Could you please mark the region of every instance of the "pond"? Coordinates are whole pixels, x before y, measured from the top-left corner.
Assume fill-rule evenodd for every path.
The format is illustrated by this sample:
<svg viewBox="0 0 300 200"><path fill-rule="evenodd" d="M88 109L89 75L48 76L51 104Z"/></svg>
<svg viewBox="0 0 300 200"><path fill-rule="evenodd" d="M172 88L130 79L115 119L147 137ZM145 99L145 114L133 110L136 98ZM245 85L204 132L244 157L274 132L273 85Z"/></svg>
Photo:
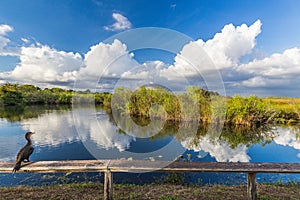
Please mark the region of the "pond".
<svg viewBox="0 0 300 200"><path fill-rule="evenodd" d="M181 162L286 162L300 163L300 126L280 126L256 129L252 129L240 127L225 127L210 125L201 125L190 123L165 122L154 118L149 122L138 121L122 115L114 115L101 107L74 107L62 106L58 107L32 106L23 108L7 107L0 109L0 161L14 161L18 151L26 142L24 138L25 131L33 131L37 133L32 136L35 151L31 157L31 161L54 160L115 159L163 160ZM205 184L210 183L237 184L246 182L246 175L237 173L186 173L185 177L188 182ZM46 184L54 179L52 174L46 174L2 173L0 177L0 185L4 186L24 184L35 185ZM130 173L120 173L115 176L114 181L122 183L144 183L158 180L162 174L149 172L140 174ZM258 182L288 181L300 182L300 175L278 174L258 174ZM92 179L101 175L92 173L83 175ZM75 173L70 176L69 182L82 175Z"/></svg>

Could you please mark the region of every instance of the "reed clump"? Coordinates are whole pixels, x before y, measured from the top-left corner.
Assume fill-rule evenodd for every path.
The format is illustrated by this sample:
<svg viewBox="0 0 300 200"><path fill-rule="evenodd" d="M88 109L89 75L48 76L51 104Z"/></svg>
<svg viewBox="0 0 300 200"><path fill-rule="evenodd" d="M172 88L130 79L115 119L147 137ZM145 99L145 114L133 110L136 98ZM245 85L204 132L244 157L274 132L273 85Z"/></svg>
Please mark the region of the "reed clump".
<svg viewBox="0 0 300 200"><path fill-rule="evenodd" d="M110 105L121 114L124 113L129 115L134 118L150 119L151 117L158 118L170 121L197 121L201 123L223 123L230 125L254 126L256 127L268 124L287 124L300 122L300 99L261 98L254 95L247 97L236 95L232 97L223 97L214 92L208 91L198 87L192 86L187 88L186 92L175 94L163 88L148 88L144 86L134 91L128 89L120 88L116 89L113 95L113 100Z"/></svg>

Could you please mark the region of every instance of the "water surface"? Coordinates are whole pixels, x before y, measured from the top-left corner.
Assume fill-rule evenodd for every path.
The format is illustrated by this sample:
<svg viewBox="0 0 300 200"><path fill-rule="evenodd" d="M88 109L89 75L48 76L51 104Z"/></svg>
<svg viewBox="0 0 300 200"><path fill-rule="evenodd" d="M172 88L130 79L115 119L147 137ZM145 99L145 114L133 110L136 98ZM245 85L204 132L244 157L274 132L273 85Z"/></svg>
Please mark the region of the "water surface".
<svg viewBox="0 0 300 200"><path fill-rule="evenodd" d="M24 137L25 132L30 131L37 132L32 137L35 150L31 157L32 161L51 160L103 159L128 159L151 160L164 160L182 162L287 162L300 163L300 130L299 126L272 127L256 129L246 129L242 127L221 127L207 126L189 123L172 123L154 119L150 124L146 125L121 116L113 116L102 108L88 107L55 107L35 106L18 109L9 107L0 111L0 161L14 161L18 150L26 143ZM206 183L220 183L233 184L245 182L245 174L217 173L186 173L187 181ZM39 184L43 182L53 180L53 175L33 174L23 174L0 174L0 185L35 184ZM134 174L121 173L116 175L115 182L144 182L156 180L159 173ZM277 181L300 181L300 175L272 174L258 174L258 180L262 182ZM74 177L82 176L74 173ZM98 176L93 173L93 177Z"/></svg>

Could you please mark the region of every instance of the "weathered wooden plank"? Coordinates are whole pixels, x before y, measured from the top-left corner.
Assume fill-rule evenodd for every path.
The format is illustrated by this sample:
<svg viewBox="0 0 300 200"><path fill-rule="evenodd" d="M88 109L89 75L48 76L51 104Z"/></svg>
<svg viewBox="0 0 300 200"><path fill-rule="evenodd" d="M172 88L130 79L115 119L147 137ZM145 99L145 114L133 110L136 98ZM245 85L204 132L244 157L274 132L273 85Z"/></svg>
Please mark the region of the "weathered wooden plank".
<svg viewBox="0 0 300 200"><path fill-rule="evenodd" d="M99 171L103 172L109 168L112 172L145 172L150 171L173 172L235 172L246 173L250 172L261 173L300 173L300 163L249 163L217 162L174 162L172 163L165 161L123 160L70 160L68 161L42 161L26 163L23 163L20 172L74 172ZM12 162L0 162L0 172L11 172L15 163Z"/></svg>
<svg viewBox="0 0 300 200"><path fill-rule="evenodd" d="M166 161L148 161L134 160L130 161L124 160L111 160L108 167L112 172L144 172L148 171L175 172L237 172L244 173L252 172L261 173L300 173L300 163L244 163L222 162L215 163L211 162L175 162L171 163Z"/></svg>
<svg viewBox="0 0 300 200"><path fill-rule="evenodd" d="M248 199L252 200L256 200L257 198L256 180L256 173L252 173L252 172L247 174L247 189Z"/></svg>
<svg viewBox="0 0 300 200"><path fill-rule="evenodd" d="M175 162L163 169L168 170L168 168L173 169L185 170L189 169L189 171L195 172L199 171L206 172L243 172L247 173L248 172L271 173L300 173L300 163L244 163L222 162L217 163L207 162L193 162L187 163L179 162Z"/></svg>
<svg viewBox="0 0 300 200"><path fill-rule="evenodd" d="M163 170L162 168L169 165L170 163L171 162L163 161L155 161L137 160L111 160L108 166L109 169L113 172L140 172L155 171L159 171Z"/></svg>
<svg viewBox="0 0 300 200"><path fill-rule="evenodd" d="M107 168L109 161L110 160L71 160L67 161L40 161L36 162L22 163L21 169L17 172L84 172L91 171L89 172L96 171L105 171ZM0 172L12 172L13 166L14 168L14 163L12 162L0 162Z"/></svg>

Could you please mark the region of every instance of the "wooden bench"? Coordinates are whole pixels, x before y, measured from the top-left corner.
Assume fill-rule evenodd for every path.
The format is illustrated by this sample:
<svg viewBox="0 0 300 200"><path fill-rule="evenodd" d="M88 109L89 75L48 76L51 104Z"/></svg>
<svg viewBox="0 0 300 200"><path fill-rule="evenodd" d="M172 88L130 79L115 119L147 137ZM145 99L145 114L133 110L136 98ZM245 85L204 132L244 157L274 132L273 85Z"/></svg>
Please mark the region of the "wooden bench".
<svg viewBox="0 0 300 200"><path fill-rule="evenodd" d="M174 162L170 164L166 161L155 161L133 160L71 160L67 161L43 161L24 163L19 171L20 172L35 172L39 173L58 172L104 172L104 200L111 200L113 192L113 178L112 173L117 172L150 172L154 171L161 172L228 172L247 173L247 193L249 199L257 199L256 182L256 173L300 173L300 163L237 163L219 162L215 163L211 162ZM13 162L0 162L0 172L12 172L14 164ZM162 168L161 166L167 166Z"/></svg>

